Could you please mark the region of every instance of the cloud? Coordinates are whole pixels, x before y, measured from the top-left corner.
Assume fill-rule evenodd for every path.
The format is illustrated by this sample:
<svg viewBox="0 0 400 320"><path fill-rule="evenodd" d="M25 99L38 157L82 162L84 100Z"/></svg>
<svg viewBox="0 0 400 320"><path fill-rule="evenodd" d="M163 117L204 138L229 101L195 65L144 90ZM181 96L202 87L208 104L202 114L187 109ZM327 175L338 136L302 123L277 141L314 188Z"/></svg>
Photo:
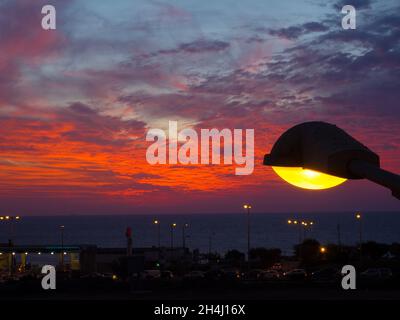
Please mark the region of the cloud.
<svg viewBox="0 0 400 320"><path fill-rule="evenodd" d="M351 5L355 7L357 9L355 10L367 9L371 8L371 6L373 2L372 0L354 0L350 1L346 0L341 0L337 2L333 5L333 7L338 10L340 10L346 5Z"/></svg>
<svg viewBox="0 0 400 320"><path fill-rule="evenodd" d="M269 30L269 34L273 36L276 36L290 40L294 40L298 38L307 34L318 32L324 32L328 30L328 27L322 23L316 22L309 22L301 25L292 26L285 28L275 29L271 29Z"/></svg>
<svg viewBox="0 0 400 320"><path fill-rule="evenodd" d="M127 212L148 206L163 208L200 208L205 203L232 209L250 194L265 208L286 208L275 199L286 198L288 192L307 209L314 200L302 200L307 194L289 189L268 168L261 165L262 158L283 131L302 121L323 120L337 124L379 153L386 168L396 170L400 164L399 111L398 107L400 74L399 17L395 14L397 7L363 18L364 10L359 14L364 25L353 32L346 32L329 16L320 15L320 21L301 22L295 18L292 25L284 27L279 23L260 29L254 15L237 14L249 24L247 29L234 28L227 22L210 26L208 14L155 2L145 9L146 19L139 9L135 13L140 21L100 19L101 32L91 26L84 29L64 28L51 36L35 30L36 3L7 1L1 7L0 34L4 48L0 55L0 193L10 204L21 203L20 198L41 199L42 203L35 203L36 212L42 212L44 202L67 203L74 200L74 208L89 208L95 212L121 208ZM245 178L234 176L232 166L149 166L144 158L148 144L144 138L148 128L165 126L169 120L178 120L181 126L195 128L254 128L256 133L256 166L254 174ZM347 193L359 194L356 187L344 187L343 192L315 195L322 207L333 198L345 200L351 206ZM25 35L11 20L19 6L29 26ZM390 195L381 194L377 206L388 204ZM25 43L32 43L34 47L24 48ZM373 190L366 187L363 196Z"/></svg>

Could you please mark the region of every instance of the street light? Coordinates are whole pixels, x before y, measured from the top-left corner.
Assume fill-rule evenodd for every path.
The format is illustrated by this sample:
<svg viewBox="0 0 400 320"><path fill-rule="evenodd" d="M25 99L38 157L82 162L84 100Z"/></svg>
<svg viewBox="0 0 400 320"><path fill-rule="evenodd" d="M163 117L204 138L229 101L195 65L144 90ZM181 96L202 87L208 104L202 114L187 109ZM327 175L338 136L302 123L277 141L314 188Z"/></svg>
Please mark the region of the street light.
<svg viewBox="0 0 400 320"><path fill-rule="evenodd" d="M247 214L247 252L248 268L250 268L250 209L253 207L249 204L244 204L243 207L246 210Z"/></svg>
<svg viewBox="0 0 400 320"><path fill-rule="evenodd" d="M325 254L327 250L326 249L325 247L320 247L320 252L321 254Z"/></svg>
<svg viewBox="0 0 400 320"><path fill-rule="evenodd" d="M208 254L209 252L208 257L208 259L210 259L212 251L212 245L213 237L215 236L215 232L211 232L209 236L209 243Z"/></svg>
<svg viewBox="0 0 400 320"><path fill-rule="evenodd" d="M185 231L187 227L188 229L189 225L190 224L186 223L182 225L182 246L184 251L185 251L186 245L186 233Z"/></svg>
<svg viewBox="0 0 400 320"><path fill-rule="evenodd" d="M302 220L300 221L292 219L288 219L287 222L288 225L294 225L299 226L299 242L301 245L302 239L302 235L303 237L304 240L305 238L306 230L307 228L311 228L314 224L314 221L304 221Z"/></svg>
<svg viewBox="0 0 400 320"><path fill-rule="evenodd" d="M9 221L10 223L9 227L10 227L9 233L10 239L9 238L9 243L12 244L12 240L14 231L14 221L18 221L22 218L19 216L13 216L7 215L5 216L0 216L0 221Z"/></svg>
<svg viewBox="0 0 400 320"><path fill-rule="evenodd" d="M19 220L22 218L19 216L12 216L6 215L8 216L0 216L0 220L6 220L10 221L15 220Z"/></svg>
<svg viewBox="0 0 400 320"><path fill-rule="evenodd" d="M160 242L160 221L157 219L156 218L153 222L153 224L157 226L157 240L159 251L161 247Z"/></svg>
<svg viewBox="0 0 400 320"><path fill-rule="evenodd" d="M356 213L355 217L358 222L359 228L359 240L360 260L362 259L362 217L361 213Z"/></svg>
<svg viewBox="0 0 400 320"><path fill-rule="evenodd" d="M170 238L171 244L171 248L172 250L174 245L173 243L174 233L173 235L174 229L175 229L177 225L176 223L172 223L170 226L170 230L171 240Z"/></svg>
<svg viewBox="0 0 400 320"><path fill-rule="evenodd" d="M368 179L391 190L393 195L400 199L400 176L384 170L380 168L379 156L338 127L324 122L307 122L295 126L283 133L273 146L271 153L264 156L264 165L272 166L273 170L283 179L289 183L301 188L317 190L330 188L340 185L348 179Z"/></svg>

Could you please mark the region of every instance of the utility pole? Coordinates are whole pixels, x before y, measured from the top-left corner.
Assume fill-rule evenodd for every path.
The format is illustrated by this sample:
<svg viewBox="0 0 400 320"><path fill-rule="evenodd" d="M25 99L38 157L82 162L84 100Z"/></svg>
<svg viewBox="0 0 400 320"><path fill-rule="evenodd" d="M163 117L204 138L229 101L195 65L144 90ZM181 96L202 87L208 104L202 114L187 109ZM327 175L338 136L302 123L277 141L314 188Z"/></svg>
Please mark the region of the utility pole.
<svg viewBox="0 0 400 320"><path fill-rule="evenodd" d="M246 204L242 207L247 210L247 256L248 268L250 271L250 210L252 207L250 204Z"/></svg>
<svg viewBox="0 0 400 320"><path fill-rule="evenodd" d="M337 235L338 245L340 249L341 247L341 227L339 223L337 225Z"/></svg>

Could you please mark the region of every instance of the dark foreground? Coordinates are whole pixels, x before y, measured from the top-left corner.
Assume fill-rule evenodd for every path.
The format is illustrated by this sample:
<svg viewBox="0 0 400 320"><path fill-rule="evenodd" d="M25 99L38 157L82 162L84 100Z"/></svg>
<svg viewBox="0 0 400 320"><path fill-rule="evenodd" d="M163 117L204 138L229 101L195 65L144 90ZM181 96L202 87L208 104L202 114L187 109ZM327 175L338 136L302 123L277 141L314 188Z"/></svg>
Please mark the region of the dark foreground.
<svg viewBox="0 0 400 320"><path fill-rule="evenodd" d="M39 281L35 281L29 284L1 287L0 300L115 300L151 300L155 301L172 300L187 300L206 301L231 300L250 301L273 300L277 301L284 300L346 300L400 300L400 288L387 285L366 285L362 283L356 290L344 290L339 283L321 284L300 282L278 283L258 283L246 282L217 284L219 283L197 283L193 282L178 286L172 283L157 284L146 282L135 283L117 282L110 283L80 282L70 283L59 281L55 290L43 290Z"/></svg>

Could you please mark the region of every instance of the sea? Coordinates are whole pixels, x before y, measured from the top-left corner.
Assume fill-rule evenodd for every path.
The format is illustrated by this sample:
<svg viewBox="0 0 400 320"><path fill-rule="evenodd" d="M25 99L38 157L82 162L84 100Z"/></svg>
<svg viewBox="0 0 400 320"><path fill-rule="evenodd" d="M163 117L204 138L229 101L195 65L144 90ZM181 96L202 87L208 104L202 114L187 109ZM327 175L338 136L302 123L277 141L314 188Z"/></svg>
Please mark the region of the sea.
<svg viewBox="0 0 400 320"><path fill-rule="evenodd" d="M161 246L170 247L172 237L172 245L176 247L182 246L185 237L185 246L191 249L198 249L203 253L216 252L223 254L230 250L235 249L243 252L247 250L247 213L217 214L208 214L150 215L114 215L92 216L86 215L21 217L20 221L0 221L0 243L5 243L11 238L15 245L61 245L62 237L65 245L79 245L86 244L109 248L126 246L126 239L125 234L127 227L131 227L134 247L145 247L158 246L158 233ZM292 254L294 245L304 238L315 238L323 245L331 243L339 243L353 245L359 242L361 234L362 241L373 241L390 244L394 242L400 242L400 212L368 212L362 213L362 220L356 220L354 212L340 213L315 213L301 214L279 213L250 213L250 243L252 247L280 248L283 254L288 255ZM288 220L296 220L314 223L306 228L300 224L288 224ZM160 223L159 227L153 223L154 219L158 219ZM176 227L171 230L172 223L176 223ZM62 231L60 225L65 226Z"/></svg>

